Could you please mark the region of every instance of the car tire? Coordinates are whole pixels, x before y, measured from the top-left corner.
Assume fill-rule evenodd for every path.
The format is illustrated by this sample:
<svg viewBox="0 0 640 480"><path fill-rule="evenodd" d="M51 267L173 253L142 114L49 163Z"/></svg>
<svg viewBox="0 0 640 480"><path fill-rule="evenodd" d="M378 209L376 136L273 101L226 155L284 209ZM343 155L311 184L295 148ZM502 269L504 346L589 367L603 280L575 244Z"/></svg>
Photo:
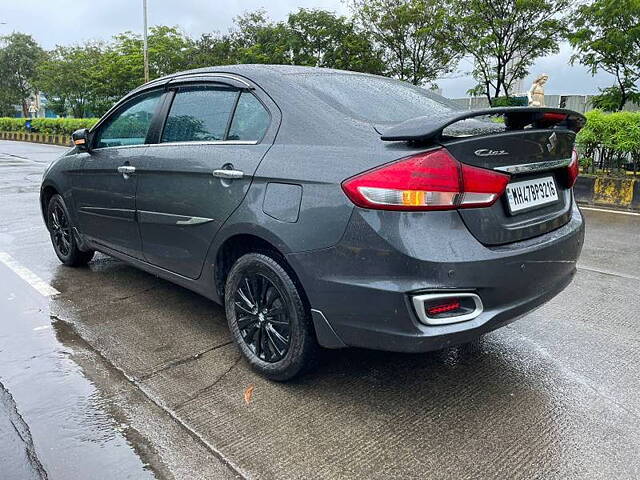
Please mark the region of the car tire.
<svg viewBox="0 0 640 480"><path fill-rule="evenodd" d="M300 289L296 285L291 276L279 262L267 255L259 253L250 253L242 256L233 265L227 277L225 288L225 308L230 330L234 341L252 368L267 378L277 381L287 381L315 366L319 354L319 350L309 311L304 302Z"/></svg>
<svg viewBox="0 0 640 480"><path fill-rule="evenodd" d="M46 217L48 228L55 253L63 264L74 267L86 265L93 257L95 253L93 250L84 251L79 249L73 230L68 210L63 198L60 195L56 194L51 197L47 206Z"/></svg>

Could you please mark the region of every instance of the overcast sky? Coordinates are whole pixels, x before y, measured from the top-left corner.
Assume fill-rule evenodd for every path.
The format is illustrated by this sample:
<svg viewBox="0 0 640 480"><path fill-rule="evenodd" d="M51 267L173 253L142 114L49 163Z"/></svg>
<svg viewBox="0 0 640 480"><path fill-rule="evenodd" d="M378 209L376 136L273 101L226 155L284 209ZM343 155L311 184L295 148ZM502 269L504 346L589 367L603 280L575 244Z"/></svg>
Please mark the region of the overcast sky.
<svg viewBox="0 0 640 480"><path fill-rule="evenodd" d="M142 31L142 0L0 0L0 26L0 35L18 31L31 34L46 48L51 48L58 44L68 44L91 40L108 40L112 35L127 30ZM339 0L148 0L148 15L149 25L176 25L191 36L198 36L202 33L215 31L226 32L232 24L232 18L246 11L264 8L275 21L286 18L287 13L300 7L309 8L320 8L346 15L349 11L344 2ZM613 85L613 77L603 72L593 77L582 67L569 65L571 50L568 45L563 45L559 54L539 59L532 68L532 74L524 80L524 86L528 89L535 74L546 72L551 76L546 89L547 94L596 94L599 88ZM469 61L462 61L459 67L460 71L448 78L437 81L444 95L452 98L466 96L466 90L474 86L474 81L467 73L473 67Z"/></svg>

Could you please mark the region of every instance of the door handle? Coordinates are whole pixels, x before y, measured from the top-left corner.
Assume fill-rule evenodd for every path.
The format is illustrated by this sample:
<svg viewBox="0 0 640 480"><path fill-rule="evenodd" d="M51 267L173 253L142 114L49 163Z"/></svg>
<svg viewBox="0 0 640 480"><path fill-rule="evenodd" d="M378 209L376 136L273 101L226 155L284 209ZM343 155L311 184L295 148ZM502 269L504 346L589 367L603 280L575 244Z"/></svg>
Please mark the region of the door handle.
<svg viewBox="0 0 640 480"><path fill-rule="evenodd" d="M226 179L241 179L244 177L244 173L242 171L229 169L217 169L213 171L213 176L216 177Z"/></svg>
<svg viewBox="0 0 640 480"><path fill-rule="evenodd" d="M135 173L135 167L133 166L123 165L125 166L121 166L117 167L117 171L120 173L125 174L131 174Z"/></svg>
<svg viewBox="0 0 640 480"><path fill-rule="evenodd" d="M134 166L126 165L121 166L117 167L117 171L123 175L124 179L128 179L130 175L134 174L136 170Z"/></svg>

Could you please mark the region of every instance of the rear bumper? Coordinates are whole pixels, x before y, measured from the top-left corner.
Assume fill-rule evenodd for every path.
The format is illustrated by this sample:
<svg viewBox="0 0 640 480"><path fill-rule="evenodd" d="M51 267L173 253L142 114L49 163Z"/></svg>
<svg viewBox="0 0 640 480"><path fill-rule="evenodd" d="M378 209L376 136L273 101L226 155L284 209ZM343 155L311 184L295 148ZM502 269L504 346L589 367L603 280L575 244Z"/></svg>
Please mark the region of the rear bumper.
<svg viewBox="0 0 640 480"><path fill-rule="evenodd" d="M468 231L457 212L403 213L355 209L344 236L338 244L331 248L288 255L288 259L300 277L313 309L320 312L337 338L332 342L324 336L318 340L326 346L353 346L393 351L414 352L430 351L465 342L517 319L548 301L563 290L572 281L584 238L584 223L578 208L574 204L570 221L555 231L524 241L500 247L488 248L479 243ZM420 322L411 301L413 295L454 291L475 292L481 297L484 311L472 320L446 325L430 326Z"/></svg>

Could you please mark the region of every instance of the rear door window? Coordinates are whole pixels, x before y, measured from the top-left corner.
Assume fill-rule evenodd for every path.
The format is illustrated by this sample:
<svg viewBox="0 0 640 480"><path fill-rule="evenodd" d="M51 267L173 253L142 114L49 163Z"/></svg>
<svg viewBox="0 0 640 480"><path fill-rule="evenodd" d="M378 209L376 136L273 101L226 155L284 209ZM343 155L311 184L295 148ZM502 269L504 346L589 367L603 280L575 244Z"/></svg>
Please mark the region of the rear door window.
<svg viewBox="0 0 640 480"><path fill-rule="evenodd" d="M242 92L237 105L227 138L228 140L249 141L258 141L262 139L270 123L270 116L267 110L257 98L249 92Z"/></svg>
<svg viewBox="0 0 640 480"><path fill-rule="evenodd" d="M122 146L131 146L144 144L153 117L159 104L163 91L155 91L140 96L129 102L121 109L109 118L98 128L94 142L94 148L100 148Z"/></svg>
<svg viewBox="0 0 640 480"><path fill-rule="evenodd" d="M178 90L172 104L163 131L161 142L219 141L224 139L229 120L238 96L238 89L220 87L191 87Z"/></svg>

